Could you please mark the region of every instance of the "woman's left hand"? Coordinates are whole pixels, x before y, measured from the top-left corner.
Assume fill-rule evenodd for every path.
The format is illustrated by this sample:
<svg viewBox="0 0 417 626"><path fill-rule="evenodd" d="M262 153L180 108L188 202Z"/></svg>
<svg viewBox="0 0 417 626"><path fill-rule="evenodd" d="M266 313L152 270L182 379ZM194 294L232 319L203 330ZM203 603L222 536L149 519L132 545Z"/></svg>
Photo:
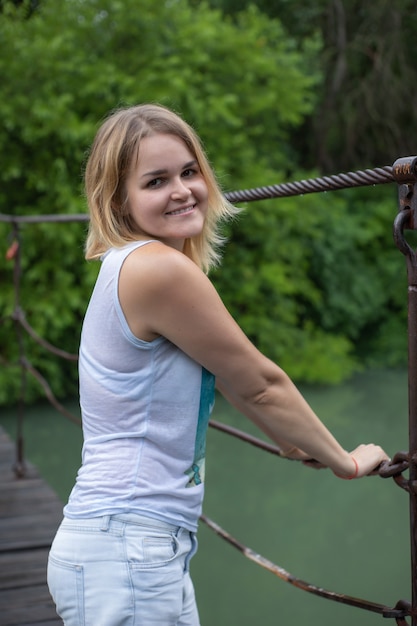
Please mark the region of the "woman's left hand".
<svg viewBox="0 0 417 626"><path fill-rule="evenodd" d="M327 467L314 459L302 450L295 446L287 451L283 450L281 454L282 458L289 458L287 459L302 461L303 464L309 467L316 469L322 469Z"/></svg>

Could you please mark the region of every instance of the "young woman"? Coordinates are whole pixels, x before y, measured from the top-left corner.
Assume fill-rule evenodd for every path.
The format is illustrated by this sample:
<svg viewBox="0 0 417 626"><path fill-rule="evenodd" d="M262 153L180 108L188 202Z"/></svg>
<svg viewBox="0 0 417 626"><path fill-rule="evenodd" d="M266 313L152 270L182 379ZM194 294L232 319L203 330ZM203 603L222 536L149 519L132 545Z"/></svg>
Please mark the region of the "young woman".
<svg viewBox="0 0 417 626"><path fill-rule="evenodd" d="M223 197L196 134L180 117L162 106L144 105L118 110L107 119L97 133L86 168L86 191L91 218L85 257L103 261L84 321L80 347L79 376L84 438L82 464L50 553L48 572L50 590L66 626L93 624L101 626L199 626L199 620L188 564L196 549L196 532L203 499L206 431L216 388L284 450L285 455L300 460L315 459L342 478L358 478L372 472L387 456L378 445L361 445L350 453L343 449L311 409L286 374L254 347L227 311L205 272L218 261L219 223L237 212Z"/></svg>

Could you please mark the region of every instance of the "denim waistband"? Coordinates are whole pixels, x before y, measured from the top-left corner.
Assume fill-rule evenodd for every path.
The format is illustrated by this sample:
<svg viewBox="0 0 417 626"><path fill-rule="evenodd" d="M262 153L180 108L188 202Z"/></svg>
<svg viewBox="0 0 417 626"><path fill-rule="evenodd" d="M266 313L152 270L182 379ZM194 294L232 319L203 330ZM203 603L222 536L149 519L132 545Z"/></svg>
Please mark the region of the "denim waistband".
<svg viewBox="0 0 417 626"><path fill-rule="evenodd" d="M112 521L141 526L145 526L162 529L171 532L178 532L181 527L176 525L169 524L165 522L149 517L133 513L122 513L120 514L116 514L106 515L101 517L102 523L101 527L104 531L107 526L111 524Z"/></svg>
<svg viewBox="0 0 417 626"><path fill-rule="evenodd" d="M172 524L153 518L134 513L120 513L118 514L110 514L89 518L72 518L64 517L62 524L63 527L76 527L80 528L87 527L91 529L95 528L105 532L114 528L122 528L124 524L155 528L176 534L185 529L180 526Z"/></svg>

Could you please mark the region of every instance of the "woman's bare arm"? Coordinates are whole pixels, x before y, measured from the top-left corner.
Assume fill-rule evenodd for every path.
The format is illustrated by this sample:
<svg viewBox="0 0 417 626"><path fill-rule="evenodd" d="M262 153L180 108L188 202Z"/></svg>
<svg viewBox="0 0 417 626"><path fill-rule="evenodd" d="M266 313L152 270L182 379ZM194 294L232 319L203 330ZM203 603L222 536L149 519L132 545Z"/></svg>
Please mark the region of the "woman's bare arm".
<svg viewBox="0 0 417 626"><path fill-rule="evenodd" d="M356 465L350 454L344 450L316 415L284 371L258 351L229 314L211 282L197 266L181 253L160 243L152 243L138 249L128 256L121 270L119 285L119 298L130 328L137 337L149 341L161 334L215 375L226 396L236 403L241 411L278 444L283 441L297 447L341 476L355 475ZM357 476L368 474L382 461L388 458L379 446L369 445L355 449L355 458L358 464Z"/></svg>

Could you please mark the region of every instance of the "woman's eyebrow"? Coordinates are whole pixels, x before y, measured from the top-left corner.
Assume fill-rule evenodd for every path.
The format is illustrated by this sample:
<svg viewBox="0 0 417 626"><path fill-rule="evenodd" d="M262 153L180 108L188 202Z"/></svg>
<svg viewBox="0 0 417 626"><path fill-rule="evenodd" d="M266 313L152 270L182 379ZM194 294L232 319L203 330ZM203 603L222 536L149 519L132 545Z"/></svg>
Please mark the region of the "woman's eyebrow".
<svg viewBox="0 0 417 626"><path fill-rule="evenodd" d="M155 170L147 172L142 175L142 178L150 177L154 177L166 174L168 173L168 169L157 169L159 170ZM186 163L185 163L181 169L184 170L196 165L197 165L197 161L198 160L194 159L193 160Z"/></svg>
<svg viewBox="0 0 417 626"><path fill-rule="evenodd" d="M185 164L182 169L186 169L191 167L197 165L198 163L196 159L193 159Z"/></svg>
<svg viewBox="0 0 417 626"><path fill-rule="evenodd" d="M159 169L161 170L156 170L147 172L142 175L142 178L146 177L164 175L162 174L166 174L168 170L166 169Z"/></svg>

